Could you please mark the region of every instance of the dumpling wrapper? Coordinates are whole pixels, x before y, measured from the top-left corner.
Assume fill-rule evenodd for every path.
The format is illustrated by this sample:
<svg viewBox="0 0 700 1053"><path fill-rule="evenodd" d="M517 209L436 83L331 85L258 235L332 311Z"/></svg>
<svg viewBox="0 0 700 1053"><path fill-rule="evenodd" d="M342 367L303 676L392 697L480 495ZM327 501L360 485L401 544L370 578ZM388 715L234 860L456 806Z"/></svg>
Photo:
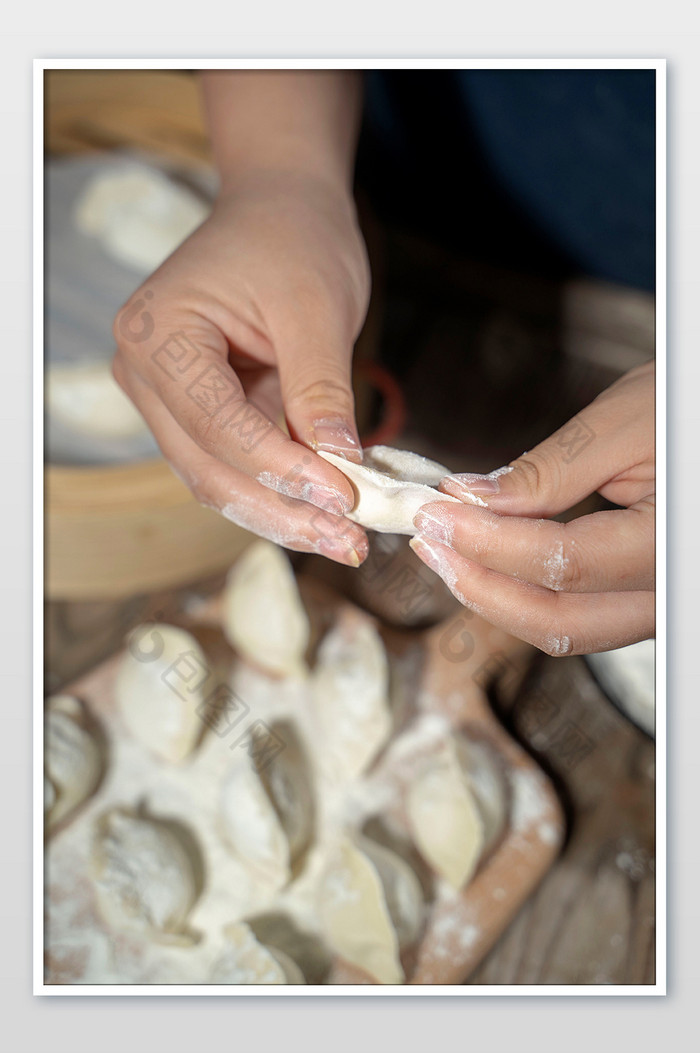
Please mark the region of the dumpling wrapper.
<svg viewBox="0 0 700 1053"><path fill-rule="evenodd" d="M84 708L78 699L68 695L55 695L47 701L44 722L45 735L44 752L45 821L47 832L51 831L64 819L77 809L96 789L102 776L104 764L101 748L86 720Z"/></svg>
<svg viewBox="0 0 700 1053"><path fill-rule="evenodd" d="M365 527L379 532L410 535L416 534L413 518L424 504L435 500L462 503L455 498L436 490L439 482L451 473L445 466L414 453L385 446L378 445L363 450L363 463L358 464L324 451L318 451L320 456L334 465L349 479L357 498L352 511L346 514L347 518ZM474 502L479 504L479 499L474 496Z"/></svg>
<svg viewBox="0 0 700 1053"><path fill-rule="evenodd" d="M284 952L275 948L271 948L258 941L249 926L244 922L239 922L225 928L226 947L223 953L214 964L209 982L216 984L249 985L262 985L305 984L305 980L301 971L295 962Z"/></svg>
<svg viewBox="0 0 700 1053"><path fill-rule="evenodd" d="M324 746L320 762L332 778L353 778L365 771L389 737L392 725L389 703L389 667L383 642L373 623L366 617L355 611L342 611L338 620L321 641L312 678L313 699Z"/></svg>
<svg viewBox="0 0 700 1053"><path fill-rule="evenodd" d="M133 930L177 943L192 943L192 937L184 928L187 917L197 898L197 884L193 863L184 845L167 824L161 821L140 816L125 809L115 808L99 820L92 853L91 866L101 912L107 922L116 929Z"/></svg>
<svg viewBox="0 0 700 1053"><path fill-rule="evenodd" d="M228 575L223 598L223 628L227 639L243 657L259 668L276 676L304 675L306 671L305 656L310 634L309 619L300 597L293 570L287 556L280 547L266 540L256 540L239 556Z"/></svg>
<svg viewBox="0 0 700 1053"><path fill-rule="evenodd" d="M451 738L441 745L440 750L422 762L408 789L406 803L407 815L416 846L427 863L456 890L463 888L474 873L484 848L484 827L478 806L458 757L456 743Z"/></svg>
<svg viewBox="0 0 700 1053"><path fill-rule="evenodd" d="M382 984L402 984L405 978L399 958L399 942L392 922L381 880L373 863L348 837L339 842L331 856L319 889L319 911L324 935L337 954Z"/></svg>
<svg viewBox="0 0 700 1053"><path fill-rule="evenodd" d="M191 753L203 732L207 693L213 689L210 671L203 652L195 638L185 630L165 624L155 624L151 626L140 626L132 633L115 681L115 697L128 730L155 755L172 763L180 763Z"/></svg>

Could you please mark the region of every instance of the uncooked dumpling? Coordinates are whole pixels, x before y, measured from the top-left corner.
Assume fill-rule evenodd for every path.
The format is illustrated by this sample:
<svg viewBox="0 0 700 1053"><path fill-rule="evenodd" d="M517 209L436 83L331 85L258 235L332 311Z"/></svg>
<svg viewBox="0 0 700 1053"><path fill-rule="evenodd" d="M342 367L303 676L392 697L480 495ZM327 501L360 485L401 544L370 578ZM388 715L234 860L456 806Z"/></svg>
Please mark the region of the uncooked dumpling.
<svg viewBox="0 0 700 1053"><path fill-rule="evenodd" d="M224 837L244 863L258 871L278 888L286 884L290 876L290 861L289 844L280 819L250 758L246 755L241 755L230 771L222 787L221 814Z"/></svg>
<svg viewBox="0 0 700 1053"><path fill-rule="evenodd" d="M125 809L117 808L103 816L98 824L92 855L92 870L100 908L107 922L115 928L133 930L185 943L193 939L184 930L187 917L197 898L197 883L192 860L180 839L165 822L140 816Z"/></svg>
<svg viewBox="0 0 700 1053"><path fill-rule="evenodd" d="M268 947L258 941L248 925L243 921L226 927L224 931L226 942L226 949L213 966L209 982L216 984L257 985L304 984L305 980L298 966L282 951Z"/></svg>
<svg viewBox="0 0 700 1053"><path fill-rule="evenodd" d="M102 751L88 720L83 705L75 698L68 695L57 695L47 701L45 714L44 775L44 794L45 823L47 832L52 830L94 792L100 780L103 769Z"/></svg>
<svg viewBox="0 0 700 1053"><path fill-rule="evenodd" d="M357 839L358 846L373 864L381 880L388 911L397 936L399 946L402 950L414 943L418 937L424 920L424 899L422 889L414 871L402 858L393 851L369 838L362 837Z"/></svg>
<svg viewBox="0 0 700 1053"><path fill-rule="evenodd" d="M444 742L436 752L423 759L408 789L406 804L408 818L416 845L427 863L455 889L461 889L473 875L484 847L484 827L477 803L458 758L456 742L450 738Z"/></svg>
<svg viewBox="0 0 700 1053"><path fill-rule="evenodd" d="M137 627L129 638L129 644L116 677L115 695L128 730L158 757L173 763L181 762L190 754L203 732L206 700L213 687L206 659L196 639L185 630L164 623Z"/></svg>
<svg viewBox="0 0 700 1053"><path fill-rule="evenodd" d="M283 743L283 747L269 758L263 753L264 764L256 763L256 770L281 824L288 842L290 867L295 871L302 861L311 842L314 829L314 801L309 762L302 744L295 730L288 721L271 724L269 731L272 737Z"/></svg>
<svg viewBox="0 0 700 1053"><path fill-rule="evenodd" d="M482 855L489 851L500 837L506 825L507 811L507 786L503 773L492 752L484 743L466 740L461 736L453 737L460 768L467 781L480 815L483 831L483 840Z"/></svg>
<svg viewBox="0 0 700 1053"><path fill-rule="evenodd" d="M75 215L76 224L80 230L99 239L104 250L117 261L144 273L151 273L207 218L211 208L189 190L155 169L140 165L133 165L118 171L110 170L98 174L87 186L77 204Z"/></svg>
<svg viewBox="0 0 700 1053"><path fill-rule="evenodd" d="M223 627L227 639L242 656L263 670L278 676L301 675L306 669L304 658L309 640L309 620L301 600L292 568L288 558L281 548L265 539L252 542L236 561L228 576L223 599Z"/></svg>
<svg viewBox="0 0 700 1053"><path fill-rule="evenodd" d="M358 464L324 451L319 451L319 455L337 467L351 482L356 498L353 510L346 514L348 518L369 529L381 532L411 535L417 533L412 519L425 503L438 500L459 503L457 499L436 490L439 482L451 473L446 467L413 453L384 446L373 446L364 450L362 463Z"/></svg>
<svg viewBox="0 0 700 1053"><path fill-rule="evenodd" d="M320 762L332 778L354 778L365 770L388 739L392 724L389 706L389 669L384 645L374 625L364 616L352 610L345 610L320 644L312 680L314 705L324 745Z"/></svg>
<svg viewBox="0 0 700 1053"><path fill-rule="evenodd" d="M348 837L337 844L323 876L319 891L319 912L325 937L338 955L365 972L374 979L383 984L401 984L405 979L399 956L399 943L391 918L381 880L373 863Z"/></svg>
<svg viewBox="0 0 700 1053"><path fill-rule="evenodd" d="M124 439L149 433L147 425L131 401L118 385L111 372L110 363L98 362L51 365L46 373L45 398L47 410L53 419L81 434L102 439Z"/></svg>

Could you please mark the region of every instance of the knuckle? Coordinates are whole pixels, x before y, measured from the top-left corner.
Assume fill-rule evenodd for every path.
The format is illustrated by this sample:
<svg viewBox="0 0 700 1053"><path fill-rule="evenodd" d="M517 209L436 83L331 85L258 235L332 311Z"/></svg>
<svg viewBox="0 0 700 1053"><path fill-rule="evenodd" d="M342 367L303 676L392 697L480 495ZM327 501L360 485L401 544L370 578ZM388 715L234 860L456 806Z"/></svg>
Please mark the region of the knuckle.
<svg viewBox="0 0 700 1053"><path fill-rule="evenodd" d="M562 524L557 537L544 562L544 571L543 584L548 588L554 591L578 592L583 584L584 575L580 551L576 540L572 537L567 529L567 524Z"/></svg>
<svg viewBox="0 0 700 1053"><path fill-rule="evenodd" d="M312 377L301 375L293 384L289 394L291 400L310 407L331 405L338 410L350 413L353 407L353 398L349 383L344 377L328 375L320 377Z"/></svg>
<svg viewBox="0 0 700 1053"><path fill-rule="evenodd" d="M217 419L206 413L201 413L194 417L190 429L192 437L199 446L209 452L215 452L220 442L221 434L221 427Z"/></svg>
<svg viewBox="0 0 700 1053"><path fill-rule="evenodd" d="M556 491L560 482L560 470L556 458L542 451L538 450L525 454L514 463L514 475L530 498L539 502L546 502Z"/></svg>

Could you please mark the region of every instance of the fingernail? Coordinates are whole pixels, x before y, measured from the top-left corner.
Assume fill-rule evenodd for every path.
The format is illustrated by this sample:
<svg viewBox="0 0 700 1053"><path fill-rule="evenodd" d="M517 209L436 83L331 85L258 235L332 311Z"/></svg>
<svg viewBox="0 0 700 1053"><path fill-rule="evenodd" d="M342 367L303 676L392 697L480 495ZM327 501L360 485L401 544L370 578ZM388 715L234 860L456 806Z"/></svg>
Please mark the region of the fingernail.
<svg viewBox="0 0 700 1053"><path fill-rule="evenodd" d="M341 540L337 540L326 538L322 538L318 545L318 549L319 553L344 564L355 568L359 567L367 555L369 550L361 551L359 546L355 546Z"/></svg>
<svg viewBox="0 0 700 1053"><path fill-rule="evenodd" d="M463 473L447 477L441 484L443 490L463 500L478 495L493 495L500 492L499 477L514 470L512 466L505 466L486 474L472 473ZM482 502L475 501L474 503L483 504Z"/></svg>
<svg viewBox="0 0 700 1053"><path fill-rule="evenodd" d="M430 542L420 537L414 537L409 541L409 545L413 550L425 564L437 573L441 575L444 568L444 562L440 554Z"/></svg>
<svg viewBox="0 0 700 1053"><path fill-rule="evenodd" d="M420 510L412 520L422 537L430 538L451 547L453 541L454 523L448 518L442 519L439 513L436 513Z"/></svg>
<svg viewBox="0 0 700 1053"><path fill-rule="evenodd" d="M331 453L357 462L361 461L361 445L356 434L345 421L322 418L314 421L311 439L311 445L313 449Z"/></svg>

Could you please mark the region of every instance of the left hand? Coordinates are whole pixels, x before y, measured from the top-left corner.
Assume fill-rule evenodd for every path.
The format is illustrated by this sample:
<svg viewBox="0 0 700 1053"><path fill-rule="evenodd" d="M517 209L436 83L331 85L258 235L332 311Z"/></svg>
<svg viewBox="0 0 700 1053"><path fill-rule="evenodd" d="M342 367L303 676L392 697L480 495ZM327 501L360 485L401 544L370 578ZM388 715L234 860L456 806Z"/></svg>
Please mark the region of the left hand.
<svg viewBox="0 0 700 1053"><path fill-rule="evenodd" d="M552 436L502 470L486 476L458 475L443 479L440 489L466 503L430 502L414 517L418 533L410 544L419 557L443 579L460 602L499 627L553 655L601 652L654 636L655 617L655 520L654 363L650 362L627 373ZM570 509L595 491L622 508L586 515L566 523L553 522L548 518Z"/></svg>

